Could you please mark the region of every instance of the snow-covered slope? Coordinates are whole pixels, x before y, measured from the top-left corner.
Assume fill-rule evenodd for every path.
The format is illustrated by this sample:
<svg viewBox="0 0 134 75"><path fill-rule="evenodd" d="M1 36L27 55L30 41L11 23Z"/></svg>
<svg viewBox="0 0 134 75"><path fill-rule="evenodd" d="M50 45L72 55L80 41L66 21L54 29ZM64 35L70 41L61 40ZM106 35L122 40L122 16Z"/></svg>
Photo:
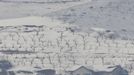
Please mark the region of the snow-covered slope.
<svg viewBox="0 0 134 75"><path fill-rule="evenodd" d="M63 24L63 22L56 20L51 19L47 17L31 16L28 17L18 18L17 18L12 19L0 20L0 26L15 26L28 25L44 25L44 24L50 27L59 26L66 26L64 25L68 26L65 24Z"/></svg>
<svg viewBox="0 0 134 75"><path fill-rule="evenodd" d="M0 0L0 9L1 7L0 12L0 19L16 18L20 17L33 16L42 16L46 14L47 13L53 12L56 11L63 9L64 9L77 5L85 3L91 0L83 0L77 1L73 0L72 2L63 2L63 0L4 0ZM29 1L27 2L24 1ZM36 1L34 2L31 1ZM54 1L59 1L57 2ZM68 0L64 0L66 1ZM48 2L50 1L50 3ZM42 1L44 2L41 2Z"/></svg>
<svg viewBox="0 0 134 75"><path fill-rule="evenodd" d="M56 72L61 73L66 70L66 69L75 65L83 65L92 66L97 65L101 66L108 65L121 65L126 68L127 68L127 70L133 74L134 66L133 62L134 60L134 40L125 38L125 40L121 38L123 35L126 37L133 35L133 9L133 1L131 0L92 0L94 1L90 2L71 7L70 8L59 11L52 13L46 15L53 18L52 19L44 17L36 17L38 16L31 17L11 19L5 20L1 20L0 23L0 60L6 60L10 61L13 66L36 67L47 68L51 68L56 70ZM42 12L40 11L32 12L39 15L43 13L50 12L51 11L42 10L42 7L46 7L44 6L41 7ZM18 8L19 13L19 7L11 3L8 4L11 4L15 9ZM60 7L60 5L56 7L53 7L56 5L52 5L53 9ZM80 31L81 27L82 29L87 32ZM12 14L17 16L20 14ZM62 20L64 22L62 22L58 20ZM25 8L24 6L22 9ZM32 5L34 4L29 4ZM1 9L4 10L6 9ZM8 11L3 11L6 12Z"/></svg>
<svg viewBox="0 0 134 75"><path fill-rule="evenodd" d="M0 21L1 24L0 29L0 56L0 60L6 60L10 61L13 65L14 66L21 66L28 67L30 66L35 67L48 68L52 68L56 70L56 72L61 73L66 70L66 69L75 65L85 65L89 66L98 65L98 63L103 66L106 65L121 65L126 66L133 65L134 50L134 41L132 40L123 40L119 38L116 38L106 37L108 33L109 34L113 33L112 31L106 30L102 28L94 28L96 27L91 28L90 32L88 32L76 31L77 26L73 26L71 25L69 26L63 23L55 21L52 20L44 17L25 17L27 18L22 18L7 20ZM126 68L129 70L134 70L132 69ZM32 31L27 31L29 30L34 30ZM32 23L30 22L35 21ZM17 23L15 22L18 21Z"/></svg>
<svg viewBox="0 0 134 75"><path fill-rule="evenodd" d="M123 36L129 37L133 37L134 35L134 30L133 32L134 24L133 26L134 22L133 20L134 18L133 12L134 14L133 6L134 8L134 1L132 0L92 0L92 2L90 2L83 4L77 6L71 7L67 9L62 10L48 14L49 17L55 18L61 20L61 21L73 24L80 26L84 29L82 30L88 31L89 28L93 27L97 27L107 29L118 32L119 33Z"/></svg>
<svg viewBox="0 0 134 75"><path fill-rule="evenodd" d="M82 0L0 0L3 2L18 2L31 3L58 3L65 2L63 3L70 2L77 2Z"/></svg>

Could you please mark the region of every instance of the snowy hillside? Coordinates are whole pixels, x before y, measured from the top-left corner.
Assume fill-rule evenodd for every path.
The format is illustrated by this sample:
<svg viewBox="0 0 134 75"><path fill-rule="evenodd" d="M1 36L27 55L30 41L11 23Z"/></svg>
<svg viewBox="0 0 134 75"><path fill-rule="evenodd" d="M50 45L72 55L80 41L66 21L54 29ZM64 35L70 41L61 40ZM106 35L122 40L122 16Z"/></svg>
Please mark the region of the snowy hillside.
<svg viewBox="0 0 134 75"><path fill-rule="evenodd" d="M51 13L48 14L49 17L58 19L66 23L74 24L82 27L84 31L88 31L88 29L92 27L96 27L103 28L118 32L118 33L122 35L122 36L129 37L129 38L134 36L134 30L133 32L134 24L133 26L134 22L133 20L134 18L133 12L134 14L133 6L134 8L134 1L132 0L92 0L91 2L87 2L87 3L71 7L67 9L65 9Z"/></svg>
<svg viewBox="0 0 134 75"><path fill-rule="evenodd" d="M36 0L37 1L39 1L40 2L32 2L31 1L35 1L35 0L0 0L0 9L1 7L0 14L0 19L3 19L16 18L30 16L43 16L47 13L53 12L56 11L63 9L66 9L73 6L85 3L91 0L83 0L77 1L73 0L73 2L61 2L64 0ZM49 1L55 1L59 1L57 2L51 2L53 3L50 2L50 4ZM29 1L31 2L22 2L23 1ZM44 1L42 2L41 3L40 1ZM67 0L65 0L65 1L69 1ZM48 1L47 3L46 1L47 1Z"/></svg>
<svg viewBox="0 0 134 75"><path fill-rule="evenodd" d="M0 0L0 9L1 7L0 14L0 29L0 60L5 60L10 61L14 68L19 66L28 67L37 67L49 69L54 69L58 75L64 75L64 71L73 66L78 66L82 65L87 66L103 66L101 67L112 65L120 65L124 68L128 70L131 75L133 75L134 71L134 32L133 28L134 28L133 21L134 17L133 12L134 14L133 6L134 8L134 1L132 0L74 0ZM71 1L69 2L63 2L65 1ZM15 19L9 19L13 17ZM48 1L50 2L43 2ZM57 1L53 2L50 1ZM24 18L17 18L22 17Z"/></svg>
<svg viewBox="0 0 134 75"><path fill-rule="evenodd" d="M130 73L133 69L134 68L129 68L130 65L133 66L134 48L134 41L132 40L123 40L117 37L117 38L106 37L107 34L112 32L110 32L104 29L96 28L91 28L89 33L75 31L77 30L73 28L79 28L76 26L68 26L68 24L64 24L61 22L54 21L46 18L38 17L28 17L26 18L22 18L7 20L0 21L0 23L4 25L2 26L1 24L0 35L1 33L0 42L0 59L2 60L6 60L10 61L13 65L14 66L22 66L26 67L31 66L36 67L51 68L56 69L57 73L61 73L69 67L73 66L74 65L92 65L90 66L97 65L121 65L128 69ZM29 24L31 20L36 22L30 23L33 25L24 25L19 21L23 21L23 23L25 23ZM16 23L16 21L21 23L19 25L17 24L13 26L14 25L11 25ZM4 26L5 23L6 25L8 21L9 25L10 23L12 24L8 26ZM38 20L43 22L38 24ZM48 23L46 22L50 22L50 24ZM25 19L24 21L22 20Z"/></svg>
<svg viewBox="0 0 134 75"><path fill-rule="evenodd" d="M42 3L40 4L45 3L61 3L64 2L62 3L73 2L78 2L82 0L1 0L1 2L11 2L24 3Z"/></svg>

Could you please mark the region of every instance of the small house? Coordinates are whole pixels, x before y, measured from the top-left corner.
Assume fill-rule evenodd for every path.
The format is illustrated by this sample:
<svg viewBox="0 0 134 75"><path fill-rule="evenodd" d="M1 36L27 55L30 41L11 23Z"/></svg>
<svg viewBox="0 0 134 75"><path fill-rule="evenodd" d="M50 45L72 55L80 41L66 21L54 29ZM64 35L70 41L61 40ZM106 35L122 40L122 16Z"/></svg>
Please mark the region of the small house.
<svg viewBox="0 0 134 75"><path fill-rule="evenodd" d="M95 67L94 70L94 75L128 75L128 71L123 68L119 65L118 66L104 67L105 66L102 67L98 66L100 67ZM96 69L95 70L95 68L96 68Z"/></svg>
<svg viewBox="0 0 134 75"><path fill-rule="evenodd" d="M55 73L55 70L51 69L41 69L43 70L39 70L37 71L37 75L55 75L56 71Z"/></svg>
<svg viewBox="0 0 134 75"><path fill-rule="evenodd" d="M93 65L94 75L112 75L112 71L116 68L114 67L109 67L109 64L108 66L104 65L106 66L100 65L95 65L94 67Z"/></svg>
<svg viewBox="0 0 134 75"><path fill-rule="evenodd" d="M66 69L68 70L64 73L67 75L93 75L94 74L93 70L89 69L88 67L82 66L75 66L69 69Z"/></svg>
<svg viewBox="0 0 134 75"><path fill-rule="evenodd" d="M115 65L115 68L112 72L113 75L128 75L128 71L120 66L121 65L117 65L116 67Z"/></svg>
<svg viewBox="0 0 134 75"><path fill-rule="evenodd" d="M36 75L36 72L34 71L39 70L37 68L29 67L16 67L9 69L8 72L9 75Z"/></svg>

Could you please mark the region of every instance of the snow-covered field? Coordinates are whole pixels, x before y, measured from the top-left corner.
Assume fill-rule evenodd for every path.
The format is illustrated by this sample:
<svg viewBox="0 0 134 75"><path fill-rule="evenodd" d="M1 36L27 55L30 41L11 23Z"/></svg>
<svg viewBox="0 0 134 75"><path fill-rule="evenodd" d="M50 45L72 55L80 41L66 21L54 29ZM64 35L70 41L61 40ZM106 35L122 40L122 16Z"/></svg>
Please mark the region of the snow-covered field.
<svg viewBox="0 0 134 75"><path fill-rule="evenodd" d="M134 8L134 1L132 0L91 0L93 1L82 4L71 7L67 9L65 9L58 11L50 13L48 13L48 15L49 17L58 19L66 23L74 24L82 27L84 31L88 31L88 28L92 27L96 27L108 29L116 31L122 35L122 36L126 36L130 38L131 36L131 39L134 35L133 33L134 33L133 29L134 27L134 20L133 22L134 17L133 12L134 14L133 6Z"/></svg>
<svg viewBox="0 0 134 75"><path fill-rule="evenodd" d="M81 0L1 0L1 2L14 2L12 3L18 2L31 3L55 3L60 2L58 3L65 2L63 3L70 2L74 2L83 1Z"/></svg>
<svg viewBox="0 0 134 75"><path fill-rule="evenodd" d="M0 21L1 24L5 24L10 23L12 24L8 26L1 26L0 33L1 34L0 39L0 53L1 51L0 59L3 60L9 60L13 65L14 66L27 66L25 67L32 66L36 67L49 68L56 69L57 72L60 73L67 69L69 67L76 65L105 65L121 65L128 69L130 71L134 69L129 69L129 66L134 66L133 63L134 59L134 41L132 40L122 40L118 34L108 31L104 29L96 28L92 28L91 27L90 32L85 33L87 32L77 31L78 30L79 30L78 26L69 25L59 21L55 20L48 19L44 17L28 17L26 18L22 18L7 20ZM43 21L44 19L44 23L38 23L38 21ZM29 25L23 25L24 22L28 24ZM19 26L16 22L17 22L21 23L20 24ZM33 21L36 20L35 22L31 23L31 21ZM50 24L48 23L46 22L50 22ZM20 22L22 21L23 23Z"/></svg>
<svg viewBox="0 0 134 75"><path fill-rule="evenodd" d="M55 3L49 2L51 3L44 3L44 2L40 4L41 1L47 1L45 0L32 0L35 2L30 3L31 0L1 0L0 3L0 8L2 8L0 11L0 26L0 60L9 60L14 67L18 66L29 67L39 67L44 68L55 69L58 74L63 73L66 69L75 65L85 65L89 66L98 65L121 65L129 71L133 75L134 67L134 42L133 38L134 34L133 29L133 4L134 4L133 0L91 0L93 1L87 0L83 0L71 2L64 3L64 2ZM27 2L21 2L23 1L29 1ZM28 15L30 17L24 17ZM14 18L16 19L9 19ZM48 1L54 1L50 0Z"/></svg>
<svg viewBox="0 0 134 75"><path fill-rule="evenodd" d="M43 16L47 13L53 12L56 11L63 9L64 9L77 5L85 3L91 1L89 0L82 0L78 1L74 0L74 2L69 2L63 3L65 2L60 2L60 1L61 0L58 0L59 2L59 4L58 2L52 3L41 3L43 2L39 3L41 2L38 3L34 2L36 3L32 2L34 3L29 3L25 2L27 3L23 2L25 3L21 2L24 0L1 0L0 3L0 9L1 7L0 12L0 19L16 18L20 17L33 16ZM51 1L49 0L42 0L45 1ZM38 1L42 1L40 0L35 0ZM14 2L14 1L18 1L19 2ZM55 1L57 1L55 0L53 0ZM9 1L11 2L8 2Z"/></svg>

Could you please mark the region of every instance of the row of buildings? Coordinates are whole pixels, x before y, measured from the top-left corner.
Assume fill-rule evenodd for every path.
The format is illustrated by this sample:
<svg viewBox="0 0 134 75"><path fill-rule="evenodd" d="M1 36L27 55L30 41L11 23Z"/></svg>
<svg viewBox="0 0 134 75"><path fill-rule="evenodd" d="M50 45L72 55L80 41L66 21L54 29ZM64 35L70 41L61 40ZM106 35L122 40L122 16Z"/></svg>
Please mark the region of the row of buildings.
<svg viewBox="0 0 134 75"><path fill-rule="evenodd" d="M64 75L129 75L127 70L123 68L119 65L116 66L104 67L105 66L101 67L100 66L96 68L94 67L80 66L75 66L71 68L66 69L64 73ZM53 69L43 69L39 67L30 68L28 67L19 67L17 68L12 68L6 71L2 70L1 69L0 75L63 75L61 74L57 74L55 70ZM6 72L8 73L5 73Z"/></svg>
<svg viewBox="0 0 134 75"><path fill-rule="evenodd" d="M105 67L107 66L103 67L105 66L99 66L95 68L96 67L94 67L80 66L72 68L71 70L67 70L65 74L68 75L128 75L128 71L120 66L121 65L118 65L116 66Z"/></svg>

